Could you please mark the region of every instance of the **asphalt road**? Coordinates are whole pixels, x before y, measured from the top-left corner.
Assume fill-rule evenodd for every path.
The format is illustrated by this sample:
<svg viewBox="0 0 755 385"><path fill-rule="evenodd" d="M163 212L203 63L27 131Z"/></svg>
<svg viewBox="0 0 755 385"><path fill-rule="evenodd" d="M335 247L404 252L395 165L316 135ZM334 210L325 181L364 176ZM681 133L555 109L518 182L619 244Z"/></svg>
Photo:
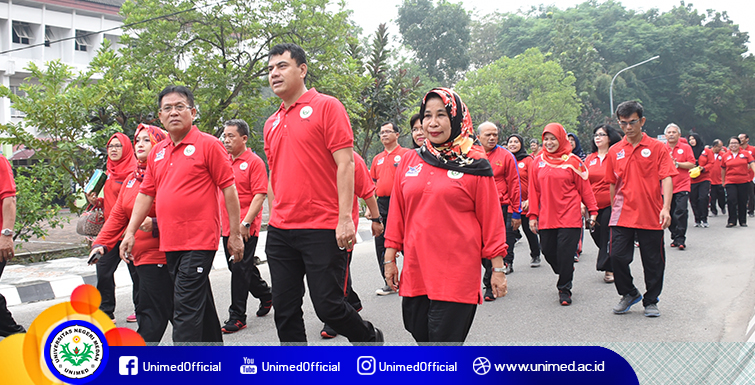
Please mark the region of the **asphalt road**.
<svg viewBox="0 0 755 385"><path fill-rule="evenodd" d="M755 246L754 228L725 228L725 217L710 217L710 228L688 228L687 250L681 251L667 247L665 282L659 305L662 316L658 318L644 318L641 304L635 305L629 313L617 316L610 311L620 298L613 285L604 283L602 273L595 270L596 248L586 233L583 256L576 266L572 305L565 308L557 303L556 276L545 262L538 268L529 268L529 253L525 238L516 244L515 272L508 276L509 293L506 297L479 305L467 344L597 344L619 342L734 342L748 340L748 323L754 312L755 302ZM400 297L393 295L382 297L374 293L382 284L371 239L356 245L352 269L355 289L362 299L364 309L360 314L383 330L388 344L414 344L413 340L403 327L400 308ZM265 345L278 343L273 316L254 317L258 301L250 297L248 327L242 331L223 337L226 344ZM211 281L221 323L225 320L230 299L230 272L218 268L211 273ZM316 316L306 293L304 317L310 344L341 345L349 343L342 335L332 340L323 340L319 334L322 325ZM28 326L41 311L67 298L13 306L9 308L18 322ZM130 286L117 289L117 326L136 327L123 321L134 310L130 304ZM639 251L635 248L635 262L631 265L636 284L643 293L644 287ZM260 265L262 274L269 283L268 265ZM162 341L171 344L170 327Z"/></svg>

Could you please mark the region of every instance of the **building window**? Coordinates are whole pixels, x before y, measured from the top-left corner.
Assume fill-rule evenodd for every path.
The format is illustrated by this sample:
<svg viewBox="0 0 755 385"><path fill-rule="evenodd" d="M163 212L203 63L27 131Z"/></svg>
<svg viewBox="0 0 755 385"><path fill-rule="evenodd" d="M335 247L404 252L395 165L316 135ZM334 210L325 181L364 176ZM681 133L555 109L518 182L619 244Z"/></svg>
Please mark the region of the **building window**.
<svg viewBox="0 0 755 385"><path fill-rule="evenodd" d="M75 50L80 51L86 52L88 50L89 44L90 46L88 32L84 31L77 30L76 32L75 45Z"/></svg>
<svg viewBox="0 0 755 385"><path fill-rule="evenodd" d="M13 43L22 44L30 44L30 41L33 40L33 35L30 27L28 24L19 22L12 22L12 39Z"/></svg>
<svg viewBox="0 0 755 385"><path fill-rule="evenodd" d="M13 104L11 101L11 105L10 112L11 118L23 118L27 115L24 112L17 110L13 108ZM14 95L21 97L25 97L26 93L17 86L10 86L9 88Z"/></svg>
<svg viewBox="0 0 755 385"><path fill-rule="evenodd" d="M56 39L51 27L46 26L45 29L45 40L44 44L46 47L50 47L51 41L55 41Z"/></svg>

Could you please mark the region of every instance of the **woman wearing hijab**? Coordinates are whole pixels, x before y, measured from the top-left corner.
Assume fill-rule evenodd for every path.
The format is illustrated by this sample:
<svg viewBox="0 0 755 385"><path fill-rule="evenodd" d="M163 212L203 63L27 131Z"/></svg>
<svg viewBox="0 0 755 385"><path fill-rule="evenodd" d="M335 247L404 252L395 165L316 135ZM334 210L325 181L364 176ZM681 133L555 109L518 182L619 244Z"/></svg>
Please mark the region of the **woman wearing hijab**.
<svg viewBox="0 0 755 385"><path fill-rule="evenodd" d="M494 269L491 280L495 298L505 296L507 291L503 260L507 250L505 230L492 170L481 145L474 137L472 123L467 108L456 93L446 88L434 88L424 96L420 110L425 140L419 150L407 152L396 170L386 235L385 275L387 283L403 297L402 310L404 325L417 342L463 342L467 336L473 321L477 305L482 304L480 258L492 259ZM399 250L405 256L400 278L395 258Z"/></svg>
<svg viewBox="0 0 755 385"><path fill-rule="evenodd" d="M140 279L136 316L138 324L138 332L146 342L160 342L168 323L172 319L173 305L173 285L167 268L165 252L159 252L159 235L154 202L148 216L135 235L135 241L131 257L124 261L130 266L134 265ZM129 222L136 198L146 170L148 154L154 145L167 137L167 133L156 126L140 125L135 132L136 164L124 181L122 188L107 220L94 243L90 255L98 252L103 253L110 250L118 251L117 245Z"/></svg>
<svg viewBox="0 0 755 385"><path fill-rule="evenodd" d="M736 227L738 219L741 227L747 227L747 212L748 188L750 180L749 171L755 171L755 164L752 156L749 151L741 150L741 140L737 137L731 137L729 141L729 151L724 157L722 164L722 178L727 194L727 202L729 213L727 228Z"/></svg>
<svg viewBox="0 0 755 385"><path fill-rule="evenodd" d="M137 162L131 142L126 134L116 133L107 141L107 179L103 187L104 198L97 199L94 194L87 194L87 200L96 207L102 207L106 222L109 217L123 184L124 180L133 172ZM115 287L114 274L120 261L119 251L117 245L104 254L96 263L97 288L102 297L100 309L114 320L115 302ZM135 307L138 302L138 287L139 279L133 266L129 264L129 272L133 282L132 297ZM127 316L127 322L137 322L135 313Z"/></svg>
<svg viewBox="0 0 755 385"><path fill-rule="evenodd" d="M572 147L572 153L577 156L582 160L584 161L585 160L587 155L586 154L583 150L581 146L580 142L576 134L572 133L568 133L568 140Z"/></svg>
<svg viewBox="0 0 755 385"><path fill-rule="evenodd" d="M519 172L521 190L523 225L522 227L528 242L530 249L531 258L530 267L539 267L541 263L540 252L540 245L537 235L533 233L529 227L527 214L528 204L528 175L533 160L532 156L528 154L524 144L525 142L521 136L517 134L512 134L507 140L507 147L514 155L517 161L517 165Z"/></svg>
<svg viewBox="0 0 755 385"><path fill-rule="evenodd" d="M714 155L712 150L705 148L705 144L700 135L696 133L691 133L688 139L688 143L692 148L697 167L690 170L691 184L689 199L693 211L696 227L701 227L705 228L709 227L707 220L709 199L711 182L711 172L714 160Z"/></svg>
<svg viewBox="0 0 755 385"><path fill-rule="evenodd" d="M593 228L597 214L597 205L588 178L588 172L583 162L573 153L563 126L557 123L551 123L545 126L543 133L543 151L534 161L534 167L530 170L529 187L529 210L531 231L540 235L541 247L546 260L559 277L556 285L559 292L559 302L563 307L572 304L572 283L574 267L574 258L582 229L582 221L581 202L585 205L589 212L588 227Z"/></svg>
<svg viewBox="0 0 755 385"><path fill-rule="evenodd" d="M611 213L610 186L604 179L606 171L605 157L612 145L620 141L622 137L618 130L609 125L605 124L596 127L593 131L592 153L584 160L588 171L590 184L598 207L597 226L590 230L590 234L599 250L596 265L597 271L604 271L604 283L614 283L613 271L608 253L609 225Z"/></svg>

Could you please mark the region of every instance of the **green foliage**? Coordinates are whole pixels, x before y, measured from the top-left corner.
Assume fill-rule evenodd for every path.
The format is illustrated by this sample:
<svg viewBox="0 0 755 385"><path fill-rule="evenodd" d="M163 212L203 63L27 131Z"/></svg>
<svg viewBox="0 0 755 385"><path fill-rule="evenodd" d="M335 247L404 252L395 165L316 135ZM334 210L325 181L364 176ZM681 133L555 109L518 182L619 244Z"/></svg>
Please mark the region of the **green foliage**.
<svg viewBox="0 0 755 385"><path fill-rule="evenodd" d="M68 218L58 216L60 208L56 203L59 198L70 192L65 187L71 183L60 183L60 177L53 166L43 163L37 163L36 165L26 168L16 168L17 173L15 180L17 189L16 204L16 218L14 240L19 239L27 243L32 237L44 238L47 234L46 224L52 228L62 227L64 223L68 223Z"/></svg>
<svg viewBox="0 0 755 385"><path fill-rule="evenodd" d="M577 128L577 118L580 112L580 105L574 85L575 79L573 75L565 72L557 62L548 60L538 49L532 48L513 58L504 57L478 70L467 73L467 79L458 83L456 89L469 108L474 123L479 124L485 121L491 121L504 128L505 133L518 133L526 137L537 136L545 125L551 122L558 122L568 129L573 130Z"/></svg>

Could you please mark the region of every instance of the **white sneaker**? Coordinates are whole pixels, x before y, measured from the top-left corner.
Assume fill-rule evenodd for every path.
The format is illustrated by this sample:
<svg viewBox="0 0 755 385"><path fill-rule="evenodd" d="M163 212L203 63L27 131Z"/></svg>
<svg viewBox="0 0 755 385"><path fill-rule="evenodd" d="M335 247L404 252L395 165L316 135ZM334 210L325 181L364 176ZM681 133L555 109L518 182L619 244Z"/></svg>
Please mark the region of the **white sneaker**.
<svg viewBox="0 0 755 385"><path fill-rule="evenodd" d="M379 295L383 296L398 293L389 286L387 285L383 287L377 290L376 289L376 294Z"/></svg>

